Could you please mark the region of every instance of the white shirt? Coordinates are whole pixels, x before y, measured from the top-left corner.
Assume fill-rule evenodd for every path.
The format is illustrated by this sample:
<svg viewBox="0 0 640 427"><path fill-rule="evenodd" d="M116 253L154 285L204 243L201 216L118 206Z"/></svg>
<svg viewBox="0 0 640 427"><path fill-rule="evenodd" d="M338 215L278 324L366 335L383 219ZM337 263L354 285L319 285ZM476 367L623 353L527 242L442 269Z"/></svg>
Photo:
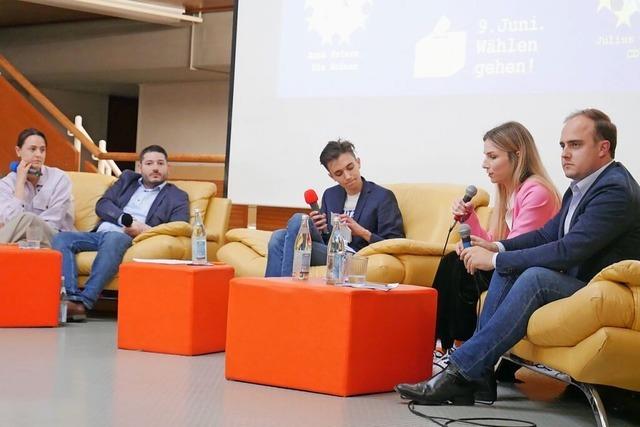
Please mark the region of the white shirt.
<svg viewBox="0 0 640 427"><path fill-rule="evenodd" d="M133 218L135 220L144 224L146 220L149 210L159 193L166 184L166 182L152 188L145 188L142 182L142 177L139 180L139 186L133 194L123 209L124 212L130 214ZM106 232L111 231L124 232L121 221L121 216L118 220L118 225L107 221L102 222L96 232Z"/></svg>
<svg viewBox="0 0 640 427"><path fill-rule="evenodd" d="M60 231L74 231L74 210L72 198L72 187L70 179L65 172L60 169L44 165L40 168L42 173L35 186L27 179L24 189L24 200L16 199L15 194L17 175L14 171L0 180L0 223L6 223L20 213L29 212L38 216L55 230Z"/></svg>
<svg viewBox="0 0 640 427"><path fill-rule="evenodd" d="M361 193L356 193L358 194L352 195L347 194L347 195L344 206L343 213L349 216L349 217L353 217L357 204L360 194Z"/></svg>
<svg viewBox="0 0 640 427"><path fill-rule="evenodd" d="M612 161L603 166L591 174L579 181L574 181L569 185L572 192L572 196L564 223L564 234L568 233L573 215L578 205L588 190L599 176L613 161Z"/></svg>

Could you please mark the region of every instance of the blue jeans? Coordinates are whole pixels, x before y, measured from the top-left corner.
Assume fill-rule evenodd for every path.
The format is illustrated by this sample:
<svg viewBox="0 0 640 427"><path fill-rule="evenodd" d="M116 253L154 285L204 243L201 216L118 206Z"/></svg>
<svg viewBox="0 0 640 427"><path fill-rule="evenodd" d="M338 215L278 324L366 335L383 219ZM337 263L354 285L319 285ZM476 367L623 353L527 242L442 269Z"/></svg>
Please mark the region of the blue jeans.
<svg viewBox="0 0 640 427"><path fill-rule="evenodd" d="M536 309L556 300L568 297L584 286L585 282L562 273L541 267L531 267L518 276L507 276L494 272L489 287L488 293L474 335L450 356L451 364L457 367L462 375L469 380L479 379L492 369L502 355L510 349L525 336L529 319Z"/></svg>
<svg viewBox="0 0 640 427"><path fill-rule="evenodd" d="M125 253L132 243L132 238L126 234L114 231L108 232L60 232L53 238L52 248L62 253L62 268L67 296L69 300L82 302L88 309L92 308L104 288L113 278L117 274L119 266ZM92 265L91 273L82 292L78 287L78 274L75 256L78 252L97 251L96 257Z"/></svg>
<svg viewBox="0 0 640 427"><path fill-rule="evenodd" d="M295 240L300 227L302 214L294 214L289 220L286 229L277 230L273 232L268 245L267 262L265 277L288 277L292 276L292 272ZM311 266L326 265L327 247L318 231L310 219L309 223L312 240Z"/></svg>

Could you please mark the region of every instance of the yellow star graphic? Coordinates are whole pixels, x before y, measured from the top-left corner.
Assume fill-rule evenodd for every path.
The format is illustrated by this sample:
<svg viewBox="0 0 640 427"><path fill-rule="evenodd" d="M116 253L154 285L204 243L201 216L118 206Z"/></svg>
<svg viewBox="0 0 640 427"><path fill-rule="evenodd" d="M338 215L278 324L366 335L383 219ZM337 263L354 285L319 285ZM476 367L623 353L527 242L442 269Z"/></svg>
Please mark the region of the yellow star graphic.
<svg viewBox="0 0 640 427"><path fill-rule="evenodd" d="M614 13L618 19L616 26L617 27L623 24L628 25L626 26L631 27L630 19L639 9L638 5L635 0L624 0L622 8L618 11L614 12Z"/></svg>
<svg viewBox="0 0 640 427"><path fill-rule="evenodd" d="M611 10L612 10L612 8L611 4L612 0L599 0L599 3L597 12L601 12L599 11L605 8Z"/></svg>

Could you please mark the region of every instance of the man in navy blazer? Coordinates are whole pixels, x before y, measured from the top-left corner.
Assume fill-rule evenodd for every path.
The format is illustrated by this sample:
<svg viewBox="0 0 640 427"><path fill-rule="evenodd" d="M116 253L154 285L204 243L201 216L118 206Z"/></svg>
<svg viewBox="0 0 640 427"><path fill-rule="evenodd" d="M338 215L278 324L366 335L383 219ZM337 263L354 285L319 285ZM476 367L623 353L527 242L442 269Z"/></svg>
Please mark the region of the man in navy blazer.
<svg viewBox="0 0 640 427"><path fill-rule="evenodd" d="M67 297L68 320L86 320L86 311L92 308L103 289L116 274L125 252L131 246L133 238L152 227L172 221L189 221L189 202L187 194L175 186L166 182L168 175L167 152L159 145L152 145L142 150L140 157L140 174L125 170L120 178L113 184L97 202L95 210L101 221L92 232L63 232L56 235L51 246L63 254L63 273ZM78 277L75 254L86 251L97 251L90 275L83 290L78 289Z"/></svg>
<svg viewBox="0 0 640 427"><path fill-rule="evenodd" d="M617 135L616 128L607 115L596 109L588 109L574 113L567 118L561 134L562 164L565 175L573 180L564 196L560 212L540 229L500 242L486 242L474 238L472 247L462 251L461 257L468 271L495 269L475 334L450 356L450 364L444 372L418 384L400 384L395 387L402 397L429 404L451 402L459 404L472 404L475 400L496 400L496 388L492 369L500 357L525 336L529 319L536 309L553 301L570 296L581 288L604 267L625 259L640 259L640 187L624 166L614 160Z"/></svg>
<svg viewBox="0 0 640 427"><path fill-rule="evenodd" d="M311 229L312 243L311 265L326 265L327 244L332 228L330 223L331 213L339 214L342 223L351 231L352 239L349 246L356 251L372 243L387 239L404 237L403 221L395 196L391 191L361 177L360 172L360 160L355 154L355 147L350 141L329 141L320 155L320 162L327 170L331 178L339 184L323 192L321 211L312 211L309 215L313 223ZM269 242L265 277L278 277L291 276L295 240L301 224L301 214L296 214L289 221L286 229L278 230L273 233Z"/></svg>

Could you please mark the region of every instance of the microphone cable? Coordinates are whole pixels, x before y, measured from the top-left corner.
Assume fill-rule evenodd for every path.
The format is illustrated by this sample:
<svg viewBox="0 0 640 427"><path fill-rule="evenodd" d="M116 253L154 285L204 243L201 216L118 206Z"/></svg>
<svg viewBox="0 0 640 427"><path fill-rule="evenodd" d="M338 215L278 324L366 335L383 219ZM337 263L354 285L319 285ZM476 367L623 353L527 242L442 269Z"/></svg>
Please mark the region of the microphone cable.
<svg viewBox="0 0 640 427"><path fill-rule="evenodd" d="M452 231L455 226L457 222L457 221L449 228L441 254L441 258L444 257L446 250L447 245Z"/></svg>
<svg viewBox="0 0 640 427"><path fill-rule="evenodd" d="M455 424L462 424L483 427L537 427L537 424L527 420L522 420L513 418L491 417L452 418L428 415L417 410L415 406L420 404L415 401L410 401L407 406L411 413L432 422L441 427L446 427Z"/></svg>

